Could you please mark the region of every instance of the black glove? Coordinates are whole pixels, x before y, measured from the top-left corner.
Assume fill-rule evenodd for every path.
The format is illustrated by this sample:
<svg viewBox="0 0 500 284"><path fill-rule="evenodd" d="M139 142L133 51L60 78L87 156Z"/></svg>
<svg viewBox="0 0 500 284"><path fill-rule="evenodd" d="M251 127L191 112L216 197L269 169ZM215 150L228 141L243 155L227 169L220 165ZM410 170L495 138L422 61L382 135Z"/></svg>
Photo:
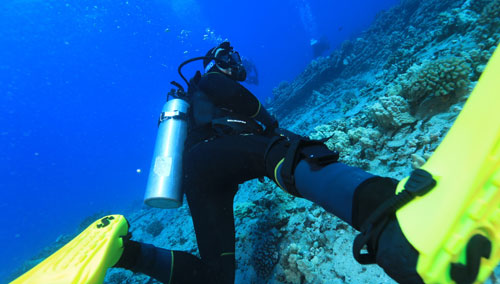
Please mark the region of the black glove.
<svg viewBox="0 0 500 284"><path fill-rule="evenodd" d="M258 121L263 125L264 125L265 129L263 133L265 135L273 135L275 129L279 127L279 125L277 119L272 115L264 108L262 107L259 112L255 117L254 119Z"/></svg>

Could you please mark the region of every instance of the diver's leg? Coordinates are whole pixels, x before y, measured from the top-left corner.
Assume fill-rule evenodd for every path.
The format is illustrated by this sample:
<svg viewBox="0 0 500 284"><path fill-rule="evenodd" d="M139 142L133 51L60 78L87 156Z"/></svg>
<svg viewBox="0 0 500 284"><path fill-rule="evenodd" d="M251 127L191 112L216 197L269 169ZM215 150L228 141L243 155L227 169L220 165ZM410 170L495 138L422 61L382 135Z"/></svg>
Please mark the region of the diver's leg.
<svg viewBox="0 0 500 284"><path fill-rule="evenodd" d="M233 210L233 199L238 189L238 185L248 180L265 176L264 161L264 154L270 138L257 135L237 135L233 136L226 136L200 143L186 150L184 162L185 168L185 190L190 208L202 261L210 267L211 279L215 279L217 283L234 283L235 267L235 232Z"/></svg>
<svg viewBox="0 0 500 284"><path fill-rule="evenodd" d="M197 240L198 247L202 260L208 267L207 278L204 283L234 283L235 271L235 233L233 211L233 199L238 187L237 185L230 185L218 183L209 183L200 180L201 184L190 184L189 189L185 190L192 217Z"/></svg>
<svg viewBox="0 0 500 284"><path fill-rule="evenodd" d="M266 155L266 163L267 175L275 181L277 185L289 193L295 196L307 199L321 206L327 211L335 215L351 225L353 224L352 219L353 200L354 194L357 188L371 180L382 179L360 169L336 162L338 154L334 151L330 151L323 143L311 143L311 141L301 140L300 146L294 147L295 141L289 142L285 140L275 142Z"/></svg>
<svg viewBox="0 0 500 284"><path fill-rule="evenodd" d="M277 143L270 149L266 162L269 176L282 188L295 196L307 199L321 206L327 211L335 215L359 231L363 223L379 206L394 195L398 181L393 179L373 175L361 169L353 167L337 162L329 161L328 156L335 157L335 152L328 150L325 145L318 144L296 149L297 155L286 154L290 149L290 144L282 141ZM368 249L376 255L376 262L395 280L405 283L422 283L421 279L416 272L416 266L418 254L404 237L398 224L393 217L381 235L368 243ZM286 183L282 173L287 162L285 158L295 157L299 157L292 166L292 175L294 181ZM326 157L326 162L322 163L321 156ZM310 159L314 156L319 159Z"/></svg>
<svg viewBox="0 0 500 284"><path fill-rule="evenodd" d="M295 170L295 185L299 193L302 197L312 201L321 206L327 211L335 215L352 226L353 198L356 189L365 183L376 177L358 168L348 166L341 163L333 163L320 167L316 166L305 161L300 161Z"/></svg>
<svg viewBox="0 0 500 284"><path fill-rule="evenodd" d="M185 152L185 172L184 187L191 213L196 234L199 251L203 262L209 267L207 280L216 283L234 283L235 271L235 232L233 210L233 199L238 189L238 185L244 181L266 175L263 169L263 155L268 138L251 135L247 136L239 136L222 137L197 144Z"/></svg>
<svg viewBox="0 0 500 284"><path fill-rule="evenodd" d="M136 273L141 273L149 276L163 283L169 284L180 283L201 283L205 281L206 277L206 269L199 258L186 252L170 250L156 247L152 245L129 240L124 241L125 248L122 256L119 261L114 267L124 268Z"/></svg>
<svg viewBox="0 0 500 284"><path fill-rule="evenodd" d="M188 253L163 249L129 240L125 247L124 255L116 267L123 267L135 272L144 273L165 283L234 283L235 265L235 235L233 211L233 200L238 188L238 183L264 175L262 167L262 154L258 154L264 151L267 139L261 137L247 136L231 136L203 142L187 150L185 154L184 165L185 177L183 186L186 194L192 217L200 253L202 260Z"/></svg>
<svg viewBox="0 0 500 284"><path fill-rule="evenodd" d="M184 188L192 217L199 250L202 260L188 253L163 249L132 241L128 241L122 258L116 266L126 268L132 271L146 274L165 283L234 283L235 267L235 235L233 211L233 200L238 188L238 183L258 176L262 170L251 170L256 168L254 159L253 151L248 152L244 149L251 149L251 143L248 138L238 137L228 137L202 143L186 151L184 162L185 170Z"/></svg>

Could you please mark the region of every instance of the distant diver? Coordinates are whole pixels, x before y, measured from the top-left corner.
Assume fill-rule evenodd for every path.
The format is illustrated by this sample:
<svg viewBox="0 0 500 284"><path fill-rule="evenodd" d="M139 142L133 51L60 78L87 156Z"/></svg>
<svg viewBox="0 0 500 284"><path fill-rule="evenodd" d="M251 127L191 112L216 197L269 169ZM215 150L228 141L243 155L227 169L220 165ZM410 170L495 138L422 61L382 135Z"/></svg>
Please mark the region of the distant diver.
<svg viewBox="0 0 500 284"><path fill-rule="evenodd" d="M185 192L194 226L200 257L187 252L162 248L132 240L127 220L121 215L112 215L99 219L67 245L12 283L102 283L107 269L111 267L121 267L137 273L142 273L164 283L203 283L232 284L235 280L236 258L233 201L240 184L252 179L267 177L287 193L316 203L360 232L353 242L353 257L361 264L378 264L391 277L400 283L476 283L485 281L500 261L500 122L497 115L500 104L498 75L500 71L500 47L493 55L458 118L441 144L427 162L408 177L401 180L374 175L339 161L339 153L326 147L325 140L312 140L280 128L277 119L269 113L254 95L239 83L245 81L247 74L240 56L227 41L209 50L206 56L191 59L181 64L178 71L189 87L186 93L180 83L172 82L178 89L170 93L173 99L167 101L160 117L156 147L173 147L172 151L156 150L150 174L162 179L160 183L152 183L153 190L145 194L148 198L155 194L160 207L179 206ZM204 75L198 70L189 83L182 74L181 67L194 60L203 60ZM325 247L324 252L335 251L335 247ZM171 228L172 235L180 228Z"/></svg>
<svg viewBox="0 0 500 284"><path fill-rule="evenodd" d="M315 58L324 55L324 53L330 49L330 44L327 38L323 36L319 40L315 39L311 39L310 42L311 48L312 46L313 56Z"/></svg>
<svg viewBox="0 0 500 284"><path fill-rule="evenodd" d="M246 78L245 83L250 84L258 85L259 84L258 73L257 69L254 63L249 58L243 57L242 57L242 63L247 73L247 77Z"/></svg>

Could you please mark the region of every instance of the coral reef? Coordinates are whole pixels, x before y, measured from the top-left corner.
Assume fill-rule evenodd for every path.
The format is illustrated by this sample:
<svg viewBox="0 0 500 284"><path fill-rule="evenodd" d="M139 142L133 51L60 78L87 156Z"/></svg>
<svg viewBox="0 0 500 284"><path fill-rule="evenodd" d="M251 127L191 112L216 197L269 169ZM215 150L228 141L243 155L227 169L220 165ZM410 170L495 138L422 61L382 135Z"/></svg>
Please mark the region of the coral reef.
<svg viewBox="0 0 500 284"><path fill-rule="evenodd" d="M163 223L162 222L158 220L155 220L148 224L145 231L150 234L154 237L158 236L162 232L165 227Z"/></svg>
<svg viewBox="0 0 500 284"><path fill-rule="evenodd" d="M406 73L399 76L396 80L394 85L389 88L389 93L395 93L405 98L413 105L419 104L424 99L430 96L452 96L456 94L463 93L470 84L469 75L471 67L464 58L452 56L432 61L425 61L420 64L413 65Z"/></svg>
<svg viewBox="0 0 500 284"><path fill-rule="evenodd" d="M252 260L253 266L258 276L266 280L271 274L275 266L278 262L279 258L279 248L275 238L271 237L262 239L256 246L254 251L252 255Z"/></svg>
<svg viewBox="0 0 500 284"><path fill-rule="evenodd" d="M479 25L484 25L489 29L493 29L499 25L500 23L500 1L498 0L493 0L487 4L483 9L478 20Z"/></svg>
<svg viewBox="0 0 500 284"><path fill-rule="evenodd" d="M408 103L404 98L400 96L392 95L393 96L381 97L379 98L379 102L374 104L371 108L372 117L376 120L379 125L386 128L398 128L406 124L411 124L417 120L410 114L410 107Z"/></svg>

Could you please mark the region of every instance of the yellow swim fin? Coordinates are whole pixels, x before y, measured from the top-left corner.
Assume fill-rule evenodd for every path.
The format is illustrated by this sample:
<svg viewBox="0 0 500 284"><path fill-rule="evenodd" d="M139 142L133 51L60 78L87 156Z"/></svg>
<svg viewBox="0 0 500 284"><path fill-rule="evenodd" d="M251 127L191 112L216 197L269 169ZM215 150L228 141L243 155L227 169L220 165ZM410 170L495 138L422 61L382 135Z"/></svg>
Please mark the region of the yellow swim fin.
<svg viewBox="0 0 500 284"><path fill-rule="evenodd" d="M129 226L127 220L121 215L110 215L96 221L66 245L36 266L12 282L10 284L26 284L30 283L37 284L84 284L82 283L95 284L102 283L106 274L106 270L118 262L123 252L123 241L121 237L128 235Z"/></svg>
<svg viewBox="0 0 500 284"><path fill-rule="evenodd" d="M425 283L480 283L486 280L500 261L500 86L500 48L497 48L459 116L447 135L429 160L421 169L430 173L438 184L426 195L416 198L396 212L397 219L406 238L419 253L417 270ZM403 179L398 186L398 192L402 191L407 179Z"/></svg>

